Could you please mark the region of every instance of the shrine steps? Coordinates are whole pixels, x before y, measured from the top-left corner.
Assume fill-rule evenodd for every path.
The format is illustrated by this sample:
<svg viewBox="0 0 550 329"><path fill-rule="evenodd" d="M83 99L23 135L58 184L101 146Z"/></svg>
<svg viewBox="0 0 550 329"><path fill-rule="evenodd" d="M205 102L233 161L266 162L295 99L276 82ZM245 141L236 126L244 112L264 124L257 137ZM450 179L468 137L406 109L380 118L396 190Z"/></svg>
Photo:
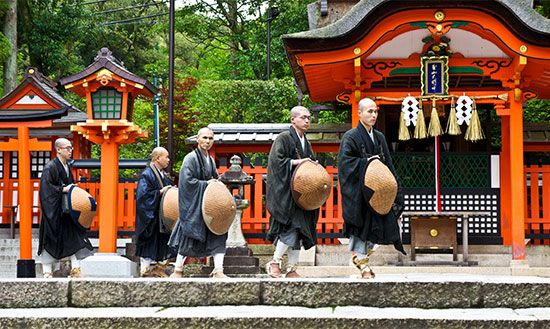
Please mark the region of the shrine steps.
<svg viewBox="0 0 550 329"><path fill-rule="evenodd" d="M542 328L550 326L550 279L533 277L486 276L428 273L405 275L380 274L373 280L343 279L241 279L235 278L223 280L201 279L36 279L0 280L1 295L0 306L0 328L40 328L49 327L72 328L235 328L351 328L395 328L401 326L407 328Z"/></svg>

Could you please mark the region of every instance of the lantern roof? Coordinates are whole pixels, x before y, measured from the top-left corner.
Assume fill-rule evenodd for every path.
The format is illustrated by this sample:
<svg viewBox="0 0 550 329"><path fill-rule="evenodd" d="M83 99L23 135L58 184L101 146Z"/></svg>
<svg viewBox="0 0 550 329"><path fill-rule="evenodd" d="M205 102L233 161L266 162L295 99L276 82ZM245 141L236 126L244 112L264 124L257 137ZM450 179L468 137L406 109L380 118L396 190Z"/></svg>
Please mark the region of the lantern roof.
<svg viewBox="0 0 550 329"><path fill-rule="evenodd" d="M114 57L112 53L108 48L104 47L99 50L92 64L91 64L82 71L76 74L60 79L60 83L65 86L77 83L90 78L94 74L105 69L117 76L120 80L124 80L124 82L130 82L137 86L140 86L141 93L151 97L157 93L157 88L152 85L147 79L139 77L125 68L123 63ZM71 90L82 96L86 93L79 88L71 89ZM94 76L92 80L96 78Z"/></svg>

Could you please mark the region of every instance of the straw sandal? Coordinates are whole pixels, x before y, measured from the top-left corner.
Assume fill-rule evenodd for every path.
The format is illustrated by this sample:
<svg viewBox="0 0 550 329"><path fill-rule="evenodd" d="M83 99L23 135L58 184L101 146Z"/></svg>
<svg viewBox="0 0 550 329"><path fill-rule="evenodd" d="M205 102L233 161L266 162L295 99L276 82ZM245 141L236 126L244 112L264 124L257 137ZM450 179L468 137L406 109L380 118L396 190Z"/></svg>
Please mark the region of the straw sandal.
<svg viewBox="0 0 550 329"><path fill-rule="evenodd" d="M353 255L352 258L352 262L355 267L360 271L361 278L364 279L373 279L375 278L375 274L372 270L368 264L369 260L369 257L359 260L357 256L358 255Z"/></svg>

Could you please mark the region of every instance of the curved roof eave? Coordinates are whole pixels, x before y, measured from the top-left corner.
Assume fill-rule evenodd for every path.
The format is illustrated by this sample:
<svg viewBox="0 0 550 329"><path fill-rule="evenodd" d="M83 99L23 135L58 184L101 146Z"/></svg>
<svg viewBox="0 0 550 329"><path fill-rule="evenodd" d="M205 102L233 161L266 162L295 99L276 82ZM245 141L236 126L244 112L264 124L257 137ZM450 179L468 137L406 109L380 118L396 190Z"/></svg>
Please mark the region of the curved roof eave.
<svg viewBox="0 0 550 329"><path fill-rule="evenodd" d="M13 115L0 114L0 122L25 122L34 121L51 120L60 118L66 115L70 107L67 106L62 108L51 111L40 113L21 114Z"/></svg>
<svg viewBox="0 0 550 329"><path fill-rule="evenodd" d="M298 51L310 51L343 48L358 41L369 30L362 27L371 27L383 18L400 11L407 9L446 8L455 8L476 9L491 13L510 26L515 27L514 33L521 35L523 39L542 46L550 46L550 20L539 14L530 7L529 0L474 0L452 1L420 0L413 1L407 0L363 0L358 3L342 18L332 24L322 28L290 34L282 36L286 48L292 48ZM339 42L336 46L334 42L336 38Z"/></svg>

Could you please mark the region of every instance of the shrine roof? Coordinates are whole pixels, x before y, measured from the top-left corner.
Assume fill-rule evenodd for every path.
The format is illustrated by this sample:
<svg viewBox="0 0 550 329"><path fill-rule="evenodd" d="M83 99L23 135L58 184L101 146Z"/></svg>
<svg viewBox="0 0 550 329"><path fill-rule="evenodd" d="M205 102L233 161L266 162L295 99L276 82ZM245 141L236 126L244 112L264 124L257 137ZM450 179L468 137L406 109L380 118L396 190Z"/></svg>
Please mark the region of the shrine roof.
<svg viewBox="0 0 550 329"><path fill-rule="evenodd" d="M290 123L263 123L237 124L229 123L227 124L211 124L207 126L214 131L214 139L216 144L271 144L281 132L286 131L290 127ZM350 129L350 124L311 124L307 134L308 140L312 143L339 143L342 136L346 131ZM186 143L196 143L197 136L195 135L190 137L186 138Z"/></svg>
<svg viewBox="0 0 550 329"><path fill-rule="evenodd" d="M50 110L0 110L0 122L12 122L16 123L20 122L37 121L44 120L57 119L67 114L69 107L64 107L60 109Z"/></svg>
<svg viewBox="0 0 550 329"><path fill-rule="evenodd" d="M524 125L524 135L523 133L525 143L538 143L543 142L550 143L550 122L535 123L525 122Z"/></svg>
<svg viewBox="0 0 550 329"><path fill-rule="evenodd" d="M516 28L515 32L521 35L531 42L545 46L550 46L550 20L537 13L531 6L531 1L525 0L474 0L452 1L428 0L362 0L353 7L344 17L329 25L321 28L286 35L282 36L286 48L294 48L299 45L306 46L308 50L338 49L349 45L343 45L347 40L350 44L357 41L374 25L383 18L397 12L413 9L440 8L471 8L491 13L503 22ZM338 44L334 43L334 38L338 38Z"/></svg>
<svg viewBox="0 0 550 329"><path fill-rule="evenodd" d="M0 99L0 121L8 122L33 121L53 119L54 126L65 126L87 120L87 115L74 106L59 94L56 87L56 82L44 75L33 67L27 69L20 82L15 89L10 92Z"/></svg>
<svg viewBox="0 0 550 329"><path fill-rule="evenodd" d="M76 74L60 79L61 85L66 85L83 79L104 68L125 79L144 86L153 94L157 93L157 88L152 85L147 79L139 77L125 68L123 63L114 57L111 51L107 48L103 48L99 50L94 62L87 67L82 71Z"/></svg>
<svg viewBox="0 0 550 329"><path fill-rule="evenodd" d="M28 68L23 76L21 81L16 88L0 99L0 107L7 103L15 97L29 84L36 86L39 89L48 97L61 108L66 107L76 111L80 111L57 92L56 82L44 75L34 68Z"/></svg>
<svg viewBox="0 0 550 329"><path fill-rule="evenodd" d="M323 27L282 36L284 46L294 76L300 89L316 102L333 101L337 95L350 90L350 81L356 78L354 68L354 60L358 58L365 59L383 46L394 42L393 47L399 42L408 43L411 39L420 41L423 37L414 33L418 29L418 20L424 22L426 10L447 10L454 11L455 21L459 22L461 17L469 25L467 16L460 16L461 10L479 13L480 17L490 17L494 23L491 29L484 26L484 22L472 17L472 25L468 28L456 27L464 35L475 33L484 44L475 44L477 50L490 48L480 46L492 46L499 59L519 55L527 57L527 63L524 74L530 77L531 83L522 87L524 91L532 92L542 99L548 99L550 95L548 88L548 76L550 72L550 62L547 50L550 46L550 20L537 13L532 7L532 2L527 0L464 0L458 1L418 0L361 0L342 17L333 23ZM391 63L383 63L385 59L393 59L391 49L385 49L382 57L371 57L377 60L369 69L380 75L387 74L376 71L385 65L387 69ZM392 18L400 17L399 23L409 19L409 25L392 25ZM506 38L500 35L500 27L507 31ZM518 47L523 41L526 54ZM406 59L409 54L401 54L401 59ZM410 77L414 73L398 73ZM463 39L467 48L472 45ZM310 10L318 10L318 7L311 6ZM419 54L416 50L409 55ZM410 12L411 18L404 17ZM403 90L405 86L401 85L399 89ZM512 42L517 47L511 48ZM461 72L462 75L473 74ZM489 78L486 73L483 79ZM382 62L379 67L374 65ZM397 38L406 35L403 39ZM455 48L459 48L455 42Z"/></svg>

